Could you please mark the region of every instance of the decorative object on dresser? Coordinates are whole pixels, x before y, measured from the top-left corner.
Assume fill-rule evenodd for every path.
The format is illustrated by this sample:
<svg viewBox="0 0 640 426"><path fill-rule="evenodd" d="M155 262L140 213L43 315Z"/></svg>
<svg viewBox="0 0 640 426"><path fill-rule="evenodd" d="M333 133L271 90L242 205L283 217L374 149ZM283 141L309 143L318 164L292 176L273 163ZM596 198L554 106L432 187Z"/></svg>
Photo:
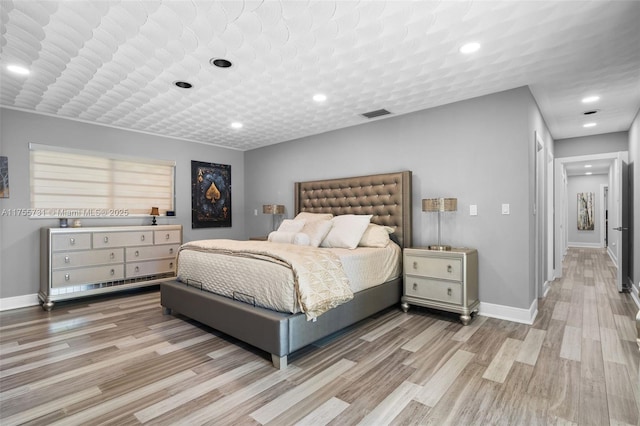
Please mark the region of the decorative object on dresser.
<svg viewBox="0 0 640 426"><path fill-rule="evenodd" d="M44 310L51 310L56 301L64 300L150 285L165 279L175 277L176 265L175 258L182 241L182 225L156 225L153 230L146 226L94 227L76 228L41 228L41 283L39 297Z"/></svg>
<svg viewBox="0 0 640 426"><path fill-rule="evenodd" d="M429 245L429 249L442 251L451 249L451 246L441 244L441 214L444 212L452 212L457 210L457 198L434 198L430 199L422 199L422 210L426 212L438 212L438 245Z"/></svg>
<svg viewBox="0 0 640 426"><path fill-rule="evenodd" d="M285 214L285 206L276 204L270 204L266 205L263 205L263 214L268 214L272 215L272 231L276 231L278 227L280 217Z"/></svg>
<svg viewBox="0 0 640 426"><path fill-rule="evenodd" d="M472 313L477 312L479 304L478 293L478 257L477 250L465 248L454 248L448 251L436 251L426 248L406 248L403 253L404 277L404 290L401 302L401 307L404 312L408 311L410 304L452 312L459 313L461 322L466 325L470 322Z"/></svg>
<svg viewBox="0 0 640 426"><path fill-rule="evenodd" d="M152 207L150 214L152 217L152 225L157 225L156 218L158 215L159 217L159 208L157 207Z"/></svg>

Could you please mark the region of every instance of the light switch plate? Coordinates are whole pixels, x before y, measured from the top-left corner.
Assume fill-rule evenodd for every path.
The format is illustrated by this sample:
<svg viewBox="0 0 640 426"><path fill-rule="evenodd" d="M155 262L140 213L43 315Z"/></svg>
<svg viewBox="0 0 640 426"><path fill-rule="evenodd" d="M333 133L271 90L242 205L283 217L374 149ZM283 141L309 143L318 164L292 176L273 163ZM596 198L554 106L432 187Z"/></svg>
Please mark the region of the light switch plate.
<svg viewBox="0 0 640 426"><path fill-rule="evenodd" d="M470 205L469 208L469 214L472 216L477 216L478 214L477 205Z"/></svg>
<svg viewBox="0 0 640 426"><path fill-rule="evenodd" d="M505 215L509 215L510 213L510 205L508 204L502 204L502 214Z"/></svg>

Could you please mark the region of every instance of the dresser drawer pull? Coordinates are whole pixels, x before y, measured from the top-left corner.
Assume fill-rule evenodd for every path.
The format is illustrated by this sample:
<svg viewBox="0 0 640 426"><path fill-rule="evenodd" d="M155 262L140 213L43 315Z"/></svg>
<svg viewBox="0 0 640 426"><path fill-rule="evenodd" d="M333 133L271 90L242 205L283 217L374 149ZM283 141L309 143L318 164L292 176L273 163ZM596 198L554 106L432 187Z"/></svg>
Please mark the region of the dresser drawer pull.
<svg viewBox="0 0 640 426"><path fill-rule="evenodd" d="M110 270L110 275L113 275L111 276L115 275L115 270L113 269Z"/></svg>
<svg viewBox="0 0 640 426"><path fill-rule="evenodd" d="M68 274L65 274L65 281L69 281L70 279L70 274L66 273Z"/></svg>
<svg viewBox="0 0 640 426"><path fill-rule="evenodd" d="M413 263L413 269L417 269L418 268L418 264L415 260Z"/></svg>
<svg viewBox="0 0 640 426"><path fill-rule="evenodd" d="M418 283L413 283L413 290L417 290L418 285L416 284Z"/></svg>
<svg viewBox="0 0 640 426"><path fill-rule="evenodd" d="M139 255L139 251L136 250L135 252L135 256L138 257Z"/></svg>
<svg viewBox="0 0 640 426"><path fill-rule="evenodd" d="M141 235L141 241L145 241L145 235Z"/></svg>
<svg viewBox="0 0 640 426"><path fill-rule="evenodd" d="M115 257L115 253L111 252L110 255L110 259L114 259Z"/></svg>
<svg viewBox="0 0 640 426"><path fill-rule="evenodd" d="M173 270L174 265L173 267L173 262L170 262L169 266L171 270L172 268Z"/></svg>
<svg viewBox="0 0 640 426"><path fill-rule="evenodd" d="M447 272L450 273L454 270L453 269L451 265L447 265Z"/></svg>
<svg viewBox="0 0 640 426"><path fill-rule="evenodd" d="M171 234L167 233L165 238L168 240L170 239L170 235Z"/></svg>
<svg viewBox="0 0 640 426"><path fill-rule="evenodd" d="M64 261L66 263L70 263L70 259L69 256L65 256Z"/></svg>
<svg viewBox="0 0 640 426"><path fill-rule="evenodd" d="M448 296L451 296L452 294L452 289L450 288L448 288L447 293Z"/></svg>
<svg viewBox="0 0 640 426"><path fill-rule="evenodd" d="M75 238L70 238L69 241L70 245L75 245Z"/></svg>
<svg viewBox="0 0 640 426"><path fill-rule="evenodd" d="M139 272L139 268L137 265L135 268L135 272Z"/></svg>
<svg viewBox="0 0 640 426"><path fill-rule="evenodd" d="M108 243L109 239L106 235L103 240L105 242L103 243Z"/></svg>
<svg viewBox="0 0 640 426"><path fill-rule="evenodd" d="M170 254L173 254L174 253L174 249L172 248L170 248L169 251Z"/></svg>

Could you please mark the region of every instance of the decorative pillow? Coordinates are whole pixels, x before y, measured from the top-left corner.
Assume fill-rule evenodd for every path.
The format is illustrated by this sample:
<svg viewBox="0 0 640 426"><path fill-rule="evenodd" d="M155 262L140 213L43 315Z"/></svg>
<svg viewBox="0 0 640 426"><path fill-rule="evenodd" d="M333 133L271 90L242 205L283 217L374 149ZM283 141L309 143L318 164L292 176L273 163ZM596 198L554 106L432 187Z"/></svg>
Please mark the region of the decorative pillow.
<svg viewBox="0 0 640 426"><path fill-rule="evenodd" d="M332 220L315 220L313 221L306 221L303 228L301 232L309 236L309 245L314 247L318 247L329 232L332 226Z"/></svg>
<svg viewBox="0 0 640 426"><path fill-rule="evenodd" d="M298 220L284 219L278 228L277 231L285 232L289 232L296 233L301 231L305 224L306 220Z"/></svg>
<svg viewBox="0 0 640 426"><path fill-rule="evenodd" d="M299 233L296 233L294 237L293 242L294 245L309 246L310 244L310 236L302 232Z"/></svg>
<svg viewBox="0 0 640 426"><path fill-rule="evenodd" d="M308 246L310 242L309 235L299 232L272 231L268 236L268 241L276 243L285 243L297 245L301 245Z"/></svg>
<svg viewBox="0 0 640 426"><path fill-rule="evenodd" d="M295 216L294 220L306 220L307 222L319 220L330 220L333 218L333 214L329 213L317 213L305 212L301 212Z"/></svg>
<svg viewBox="0 0 640 426"><path fill-rule="evenodd" d="M356 248L370 222L372 215L358 215L349 214L336 216L332 220L333 226L321 244L322 247L341 248L345 248L352 249Z"/></svg>
<svg viewBox="0 0 640 426"><path fill-rule="evenodd" d="M389 244L390 240L389 234L393 233L394 229L391 227L378 225L376 224L370 223L364 233L358 245L364 247L385 247Z"/></svg>

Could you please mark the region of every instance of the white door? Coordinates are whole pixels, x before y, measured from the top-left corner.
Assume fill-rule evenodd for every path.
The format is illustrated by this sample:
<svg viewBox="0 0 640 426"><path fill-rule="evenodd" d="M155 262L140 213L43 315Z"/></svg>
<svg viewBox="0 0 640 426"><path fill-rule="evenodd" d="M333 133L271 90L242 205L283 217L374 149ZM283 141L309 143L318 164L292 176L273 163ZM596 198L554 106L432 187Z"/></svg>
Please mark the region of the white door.
<svg viewBox="0 0 640 426"><path fill-rule="evenodd" d="M617 256L618 265L616 282L618 291L621 292L628 287L629 265L629 234L628 199L627 195L628 187L628 152L619 152L615 164L615 174L614 178L615 182L616 220L614 231L618 233Z"/></svg>

